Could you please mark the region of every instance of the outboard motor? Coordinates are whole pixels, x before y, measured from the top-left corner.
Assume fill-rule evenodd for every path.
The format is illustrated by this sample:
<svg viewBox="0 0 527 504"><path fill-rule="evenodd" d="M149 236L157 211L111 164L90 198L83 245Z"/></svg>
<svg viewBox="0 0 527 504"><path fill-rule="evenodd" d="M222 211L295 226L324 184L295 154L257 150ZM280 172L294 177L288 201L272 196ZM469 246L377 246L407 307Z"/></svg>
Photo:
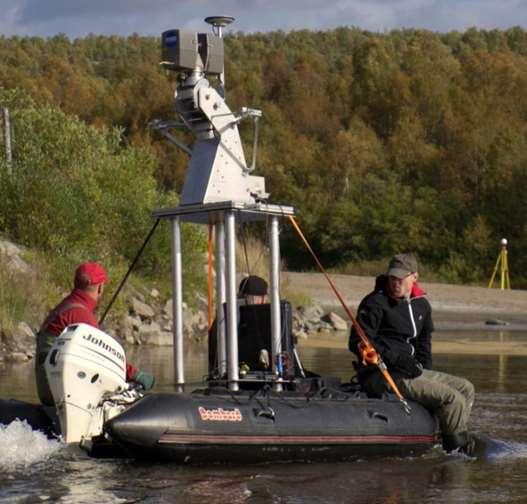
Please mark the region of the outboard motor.
<svg viewBox="0 0 527 504"><path fill-rule="evenodd" d="M82 438L100 434L105 415L101 405L105 397L124 391L128 388L126 381L126 361L124 349L114 338L94 327L82 323L68 326L56 339L46 359L45 368L59 418L62 435L66 442L79 442Z"/></svg>

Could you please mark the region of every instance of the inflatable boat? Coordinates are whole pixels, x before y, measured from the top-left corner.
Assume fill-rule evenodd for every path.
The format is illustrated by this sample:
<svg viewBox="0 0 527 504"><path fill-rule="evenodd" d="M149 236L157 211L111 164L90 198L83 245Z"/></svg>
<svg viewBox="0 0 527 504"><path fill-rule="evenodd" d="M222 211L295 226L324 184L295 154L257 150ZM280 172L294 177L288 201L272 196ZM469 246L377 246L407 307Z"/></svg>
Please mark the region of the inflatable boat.
<svg viewBox="0 0 527 504"><path fill-rule="evenodd" d="M289 389L275 392L269 377L257 372L247 378L238 392L214 384L189 393L144 394L125 381L124 349L110 335L84 324L71 325L58 337L46 361L46 368L56 405L56 414L50 408L13 401L1 401L0 423L8 423L16 418L25 419L33 428L42 430L49 435L61 435L66 442L79 444L93 457L125 457L171 461L179 463L252 463L274 461L313 461L346 460L369 456L404 456L421 454L438 442L437 422L427 411L416 403L410 403L411 411L407 412L396 397L388 395L380 399L369 398L350 384L340 384L337 380L318 377L291 379L282 384ZM256 380L262 385L254 388Z"/></svg>
<svg viewBox="0 0 527 504"><path fill-rule="evenodd" d="M408 416L396 400L376 400L341 392L330 393L326 396L312 397L282 393L278 396L238 394L232 395L200 391L188 395L154 394L144 397L126 411L106 423L103 431L129 455L136 458L152 458L184 463L250 463L276 461L313 461L346 460L370 456L399 456L418 455L431 448L437 441L435 434L435 422L425 410L416 406Z"/></svg>

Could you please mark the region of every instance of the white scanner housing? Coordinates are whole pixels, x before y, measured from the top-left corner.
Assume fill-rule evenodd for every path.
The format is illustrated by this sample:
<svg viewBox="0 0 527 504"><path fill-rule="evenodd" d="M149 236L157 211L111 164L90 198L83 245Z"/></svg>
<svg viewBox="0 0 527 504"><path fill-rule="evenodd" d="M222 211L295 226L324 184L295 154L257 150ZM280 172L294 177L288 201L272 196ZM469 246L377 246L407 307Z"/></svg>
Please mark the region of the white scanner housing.
<svg viewBox="0 0 527 504"><path fill-rule="evenodd" d="M67 442L79 442L85 437L101 433L93 431L93 426L102 426L100 417L102 413L101 405L104 397L127 389L126 378L126 361L124 349L115 339L100 330L82 323L68 326L56 339L45 361L45 369L58 414L63 438Z"/></svg>

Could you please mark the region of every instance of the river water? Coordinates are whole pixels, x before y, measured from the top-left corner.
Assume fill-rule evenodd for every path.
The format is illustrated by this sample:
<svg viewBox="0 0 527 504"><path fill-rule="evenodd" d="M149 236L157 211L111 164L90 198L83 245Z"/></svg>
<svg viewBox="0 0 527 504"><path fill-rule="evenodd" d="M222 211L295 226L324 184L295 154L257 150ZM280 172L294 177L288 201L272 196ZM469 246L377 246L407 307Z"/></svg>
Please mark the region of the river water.
<svg viewBox="0 0 527 504"><path fill-rule="evenodd" d="M39 503L46 502L79 503L340 503L527 503L527 357L500 355L459 355L439 354L434 357L435 369L465 376L476 385L477 395L470 428L493 439L492 448L484 458L472 459L459 455L446 455L439 447L418 458L389 458L367 459L344 463L307 464L303 463L247 466L182 467L174 464L139 463L125 460L92 460L76 449L47 439L18 422L0 428L0 503ZM157 374L156 391L171 391L173 382L172 348L128 348L130 362ZM336 348L301 347L300 351L305 367L323 374L350 378L351 357L347 351ZM0 396L36 402L32 363L4 366L0 371ZM205 373L206 352L203 344L194 343L186 349L186 377L188 382L198 382ZM527 343L527 332L501 333L490 331L477 336L490 341L505 337L521 344ZM467 339L467 333L436 333L440 340Z"/></svg>

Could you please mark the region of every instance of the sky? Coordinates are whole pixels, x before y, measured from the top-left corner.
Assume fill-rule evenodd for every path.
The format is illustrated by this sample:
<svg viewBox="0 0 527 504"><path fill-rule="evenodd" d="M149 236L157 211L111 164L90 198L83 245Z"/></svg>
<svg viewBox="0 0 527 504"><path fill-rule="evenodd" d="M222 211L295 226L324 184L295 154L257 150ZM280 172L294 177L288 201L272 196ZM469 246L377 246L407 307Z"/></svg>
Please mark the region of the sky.
<svg viewBox="0 0 527 504"><path fill-rule="evenodd" d="M173 28L207 31L207 26L202 20L208 15L227 15L235 17L236 21L229 27L224 29L224 33L240 31L247 33L280 30L287 31L299 29L322 30L343 26L353 26L370 31L383 32L399 28L421 28L442 32L454 30L463 31L470 27L485 29L505 29L517 25L527 30L527 0L0 0L0 35L38 36L46 37L64 33L71 39L85 36L90 33L99 34L129 35L133 33L158 36L162 31Z"/></svg>

